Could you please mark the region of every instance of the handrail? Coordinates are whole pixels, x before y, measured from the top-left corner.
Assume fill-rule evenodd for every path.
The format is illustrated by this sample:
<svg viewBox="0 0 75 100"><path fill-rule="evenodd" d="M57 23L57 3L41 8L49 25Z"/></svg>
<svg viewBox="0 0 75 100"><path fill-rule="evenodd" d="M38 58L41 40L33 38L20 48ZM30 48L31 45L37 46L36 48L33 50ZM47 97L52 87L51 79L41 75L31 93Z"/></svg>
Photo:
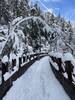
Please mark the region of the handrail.
<svg viewBox="0 0 75 100"><path fill-rule="evenodd" d="M18 78L26 72L24 71L28 71L27 70L35 61L40 59L46 55L47 53L40 53L38 54L31 54L31 58L32 56L33 58L34 59L30 59L30 57L28 57L29 61L29 62L26 63L21 67L22 62L20 61L19 63L20 65L18 71L17 71L10 77L5 81L4 82L4 83L0 85L0 100L2 99L7 92L11 87L13 85L13 81L14 81ZM22 56L21 59L19 60L22 60L23 58ZM35 55L37 57L34 58ZM46 54L44 55L42 54ZM39 58L38 56L39 54ZM24 63L24 62L23 61L23 63Z"/></svg>

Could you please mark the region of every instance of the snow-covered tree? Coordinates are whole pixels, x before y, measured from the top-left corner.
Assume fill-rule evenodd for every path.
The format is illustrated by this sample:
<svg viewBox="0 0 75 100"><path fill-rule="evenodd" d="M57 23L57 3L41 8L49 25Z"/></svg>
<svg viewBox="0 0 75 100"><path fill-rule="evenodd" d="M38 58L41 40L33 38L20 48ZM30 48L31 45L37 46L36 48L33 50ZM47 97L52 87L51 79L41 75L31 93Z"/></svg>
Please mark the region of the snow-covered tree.
<svg viewBox="0 0 75 100"><path fill-rule="evenodd" d="M73 36L73 31L72 26L69 20L68 24L68 28L67 26L68 30L68 36L69 44L71 44Z"/></svg>
<svg viewBox="0 0 75 100"><path fill-rule="evenodd" d="M0 24L7 24L10 20L10 15L8 10L8 6L5 0L0 0Z"/></svg>
<svg viewBox="0 0 75 100"><path fill-rule="evenodd" d="M53 14L51 14L50 22L52 26L52 24L53 24L55 19Z"/></svg>
<svg viewBox="0 0 75 100"><path fill-rule="evenodd" d="M28 6L28 2L24 0L21 0L21 1L19 5L19 16L21 16L26 17L27 16L29 11Z"/></svg>

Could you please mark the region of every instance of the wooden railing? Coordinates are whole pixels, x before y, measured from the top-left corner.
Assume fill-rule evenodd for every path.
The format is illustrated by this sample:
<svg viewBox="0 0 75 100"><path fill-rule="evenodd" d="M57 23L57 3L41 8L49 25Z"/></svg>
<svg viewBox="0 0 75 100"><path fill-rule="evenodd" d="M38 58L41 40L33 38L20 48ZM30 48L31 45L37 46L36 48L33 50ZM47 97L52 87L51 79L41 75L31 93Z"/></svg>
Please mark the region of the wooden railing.
<svg viewBox="0 0 75 100"><path fill-rule="evenodd" d="M19 62L19 66L18 70L5 81L0 85L0 100L2 100L2 99L6 93L11 87L13 85L13 81L14 81L18 78L25 73L25 70L26 72L28 68L37 60L38 60L47 55L47 53L36 53L38 54L33 54L25 56L20 57L18 58ZM15 58L12 62L12 66L14 66L11 68L15 68L13 67L16 66L16 60ZM11 74L11 73L10 72L10 74Z"/></svg>
<svg viewBox="0 0 75 100"><path fill-rule="evenodd" d="M49 57L52 59L53 63L50 61L50 63L52 70L53 71L55 76L61 84L66 92L69 96L71 99L71 100L75 100L75 84L73 84L73 83L68 80L70 79L65 78L62 73L58 70L57 70L53 64L55 62L58 66L59 69L60 65L59 63L61 63L59 59L59 58L52 56Z"/></svg>
<svg viewBox="0 0 75 100"><path fill-rule="evenodd" d="M53 71L55 76L61 84L65 91L71 99L71 100L75 100L75 85L72 83L67 79L58 71L54 68L54 66L50 63L52 70Z"/></svg>

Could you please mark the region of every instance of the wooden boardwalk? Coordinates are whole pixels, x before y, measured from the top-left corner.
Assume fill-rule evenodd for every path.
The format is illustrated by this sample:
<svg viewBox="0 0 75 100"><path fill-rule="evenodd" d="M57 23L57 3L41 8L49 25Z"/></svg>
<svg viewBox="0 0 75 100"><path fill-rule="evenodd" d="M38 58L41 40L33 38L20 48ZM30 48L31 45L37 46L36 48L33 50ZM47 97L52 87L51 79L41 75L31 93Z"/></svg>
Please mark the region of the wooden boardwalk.
<svg viewBox="0 0 75 100"><path fill-rule="evenodd" d="M22 76L27 70L36 60L39 60L43 57L47 55L39 55L41 56L37 56L31 60L27 63L23 65L23 66L19 68L19 70L14 73L7 81L3 81L5 82L1 85L0 86L0 100L2 100L2 99L10 88L13 86L13 81L14 81L18 80L16 79Z"/></svg>

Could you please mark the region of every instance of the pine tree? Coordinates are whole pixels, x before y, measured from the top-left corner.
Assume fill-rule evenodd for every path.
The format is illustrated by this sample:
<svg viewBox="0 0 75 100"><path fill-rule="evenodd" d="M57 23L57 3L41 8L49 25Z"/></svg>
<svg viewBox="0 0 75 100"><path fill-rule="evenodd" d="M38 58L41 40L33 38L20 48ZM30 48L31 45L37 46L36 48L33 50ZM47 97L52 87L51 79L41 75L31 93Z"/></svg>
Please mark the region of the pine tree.
<svg viewBox="0 0 75 100"><path fill-rule="evenodd" d="M36 16L40 16L41 14L41 10L37 2L36 2L34 6L36 10Z"/></svg>
<svg viewBox="0 0 75 100"><path fill-rule="evenodd" d="M65 31L65 25L64 20L61 24L61 29L64 33Z"/></svg>
<svg viewBox="0 0 75 100"><path fill-rule="evenodd" d="M11 11L11 15L13 19L20 16L24 16L22 17L28 16L29 5L28 4L29 0L8 0L9 8L10 13Z"/></svg>
<svg viewBox="0 0 75 100"><path fill-rule="evenodd" d="M60 13L59 13L56 19L56 24L59 25L61 24L61 17Z"/></svg>
<svg viewBox="0 0 75 100"><path fill-rule="evenodd" d="M53 14L51 14L50 22L51 26L53 24L55 19Z"/></svg>
<svg viewBox="0 0 75 100"><path fill-rule="evenodd" d="M24 17L28 15L28 8L27 10L28 5L26 1L26 4L24 0L22 0L19 5L19 16L23 16Z"/></svg>
<svg viewBox="0 0 75 100"><path fill-rule="evenodd" d="M0 0L0 25L2 23L3 24L7 24L10 20L10 15L8 10L8 6L6 2L4 1L6 0Z"/></svg>
<svg viewBox="0 0 75 100"><path fill-rule="evenodd" d="M69 20L69 26L68 30L69 38L69 43L70 45L72 41L73 31L72 26Z"/></svg>
<svg viewBox="0 0 75 100"><path fill-rule="evenodd" d="M15 18L18 17L18 12L19 14L18 10L19 12L18 2L19 4L18 0L14 0L13 3L13 15Z"/></svg>

